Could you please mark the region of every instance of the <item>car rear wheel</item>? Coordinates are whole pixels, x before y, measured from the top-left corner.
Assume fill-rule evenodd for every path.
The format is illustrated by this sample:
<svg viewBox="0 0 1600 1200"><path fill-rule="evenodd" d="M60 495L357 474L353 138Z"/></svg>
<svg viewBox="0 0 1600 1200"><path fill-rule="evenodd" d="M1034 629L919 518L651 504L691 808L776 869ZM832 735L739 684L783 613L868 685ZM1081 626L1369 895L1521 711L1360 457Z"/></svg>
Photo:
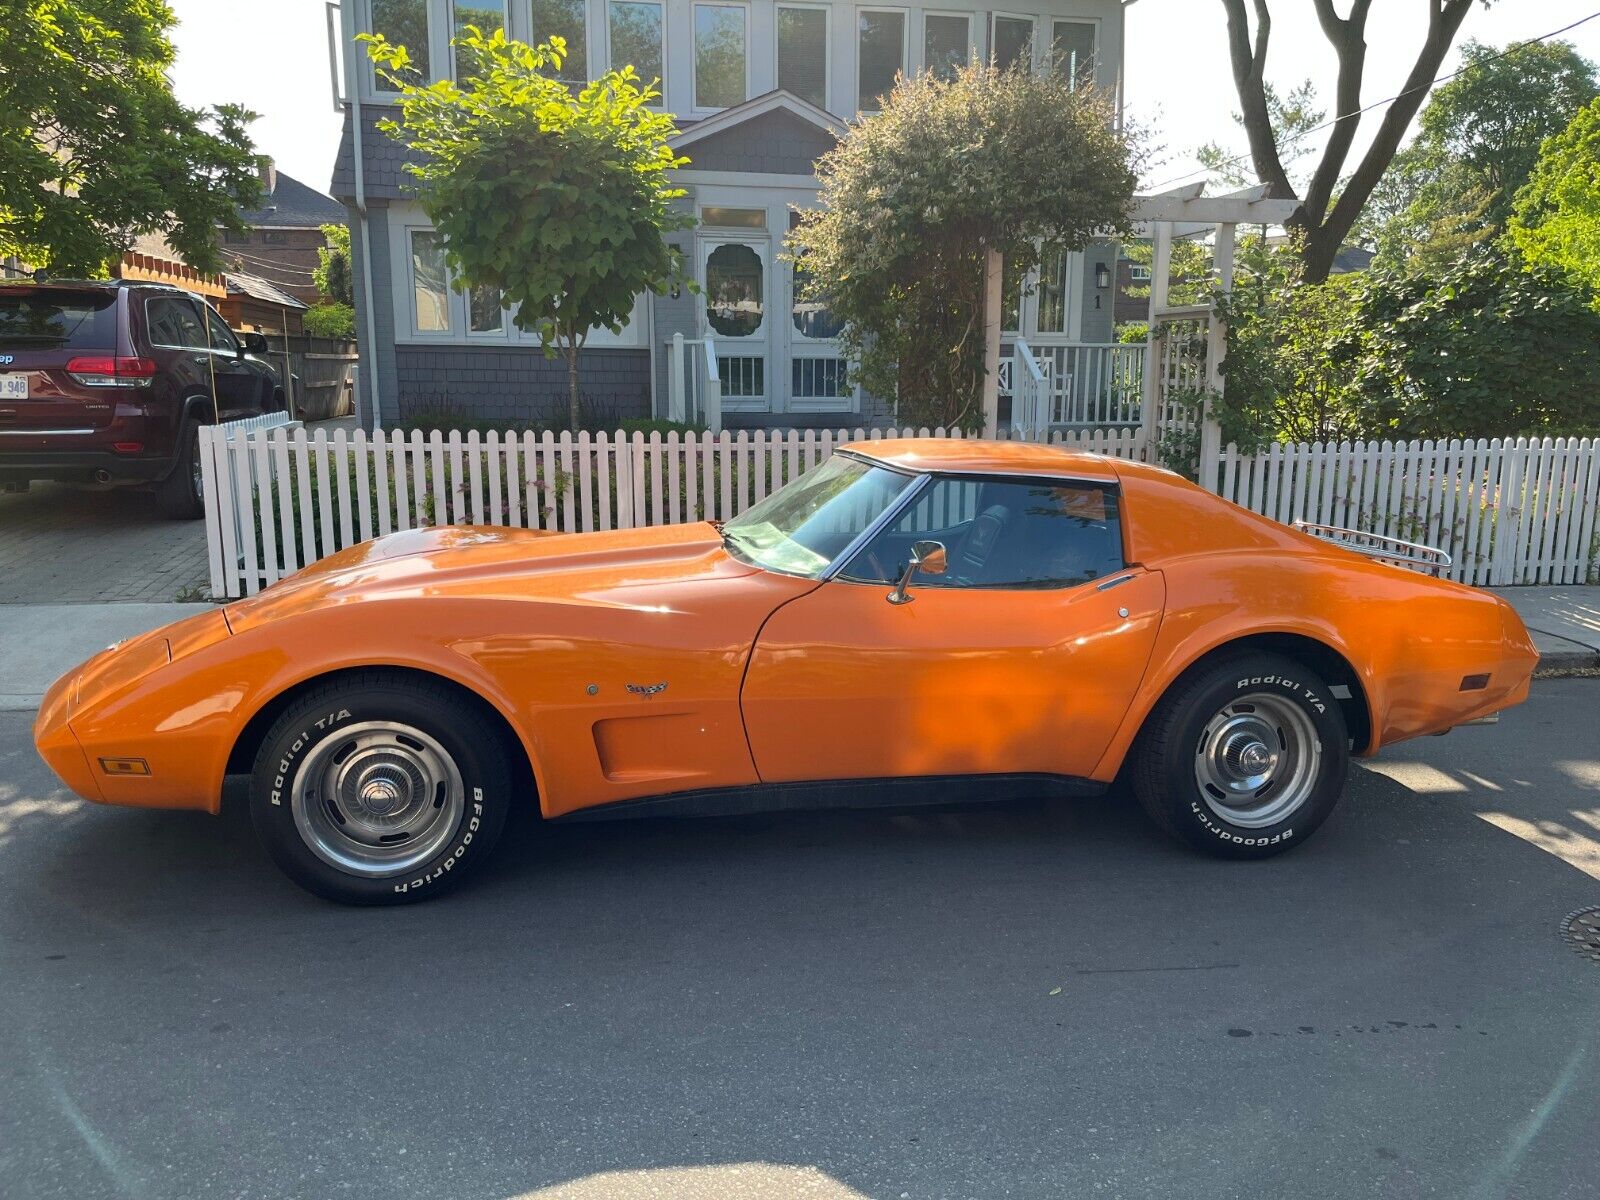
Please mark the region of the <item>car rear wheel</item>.
<svg viewBox="0 0 1600 1200"><path fill-rule="evenodd" d="M1327 817L1341 796L1348 768L1349 742L1343 711L1325 683L1301 663L1277 655L1253 653L1230 658L1186 676L1156 705L1135 746L1132 779L1134 794L1159 826L1197 849L1229 858L1259 858L1277 854L1306 840Z"/></svg>
<svg viewBox="0 0 1600 1200"><path fill-rule="evenodd" d="M204 506L198 424L190 424L182 435L183 440L176 463L170 474L156 485L157 504L162 515L174 519L197 519L204 515Z"/></svg>
<svg viewBox="0 0 1600 1200"><path fill-rule="evenodd" d="M335 680L298 698L277 720L264 741L255 763L250 798L252 821L269 855L297 884L325 898L352 904L402 904L430 898L456 885L487 857L503 826L511 800L511 774L500 739L480 707L443 685L381 672L368 672Z"/></svg>

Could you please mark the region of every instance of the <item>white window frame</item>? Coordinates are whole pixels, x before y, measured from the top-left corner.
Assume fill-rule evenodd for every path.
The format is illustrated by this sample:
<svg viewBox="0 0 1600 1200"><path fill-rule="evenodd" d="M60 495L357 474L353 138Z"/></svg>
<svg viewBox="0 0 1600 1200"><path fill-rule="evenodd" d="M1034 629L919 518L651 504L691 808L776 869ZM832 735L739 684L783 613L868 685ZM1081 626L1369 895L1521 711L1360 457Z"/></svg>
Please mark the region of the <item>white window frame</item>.
<svg viewBox="0 0 1600 1200"><path fill-rule="evenodd" d="M833 94L834 69L832 5L801 0L783 0L775 6L773 26L773 73L774 87L779 86L781 55L781 24L775 13L785 9L821 11L824 15L824 101L819 107L828 111Z"/></svg>
<svg viewBox="0 0 1600 1200"><path fill-rule="evenodd" d="M853 47L855 51L855 76L852 99L857 114L877 114L882 109L862 107L862 97L860 40L861 36L860 16L873 13L897 14L901 19L901 53L900 74L907 77L910 73L910 55L911 9L887 5L868 5L855 8Z"/></svg>
<svg viewBox="0 0 1600 1200"><path fill-rule="evenodd" d="M914 49L916 58L914 69L919 72L929 70L926 58L927 21L931 17L964 19L967 28L966 47L967 60L971 59L975 52L974 28L979 23L974 19L981 14L972 10L932 9L920 10L919 35Z"/></svg>
<svg viewBox="0 0 1600 1200"><path fill-rule="evenodd" d="M449 67L448 74L435 73L435 78L449 78L458 82L456 72L457 63L454 48L449 44L455 35L456 9L458 0L444 0L444 32L445 50ZM514 36L514 10L517 6L516 0L502 0L504 11L504 29L508 38ZM430 20L437 6L429 0Z"/></svg>
<svg viewBox="0 0 1600 1200"><path fill-rule="evenodd" d="M418 329L411 247L413 233L437 233L418 206L409 205L410 212L396 212L400 206L392 206L389 245L395 344L429 345L538 347L540 340L536 332L522 330L515 325L516 308L502 308L502 325L499 331L479 332L471 331L468 293L458 287L454 274L446 267L447 302L445 308L448 324L446 331L426 331ZM629 321L620 335L600 327L589 332L585 349L651 349L650 332L653 308L646 293L637 298Z"/></svg>
<svg viewBox="0 0 1600 1200"><path fill-rule="evenodd" d="M1094 30L1094 64L1098 67L1102 44L1103 27L1101 19L1097 17L1057 14L1049 14L1042 18L1049 34L1049 43L1042 57L1036 53L1036 62L1046 62L1049 55L1053 55L1055 26L1058 21L1092 26ZM1098 83L1098 69L1090 73L1089 84ZM1075 92L1083 83L1074 78L1072 85Z"/></svg>
<svg viewBox="0 0 1600 1200"><path fill-rule="evenodd" d="M585 61L582 69L578 74L585 83L604 71L605 66L591 73L591 64L598 62L609 65L608 4L601 4L598 15L596 5L584 0ZM533 28L532 10L535 0L508 0L508 25L522 30L514 36L530 45L539 45L538 31ZM571 58L563 66L561 78L566 82L578 82L569 76ZM601 29L596 30L597 21Z"/></svg>
<svg viewBox="0 0 1600 1200"><path fill-rule="evenodd" d="M1150 282L1152 277L1152 269L1148 264L1130 263L1129 279L1132 284L1145 284Z"/></svg>
<svg viewBox="0 0 1600 1200"><path fill-rule="evenodd" d="M712 115L724 111L725 107L702 107L698 101L698 51L696 13L700 7L713 7L739 9L744 13L744 35L745 95L739 103L743 103L751 98L752 83L752 60L751 45L752 23L752 4L744 0L692 0L690 7L690 103L695 117Z"/></svg>
<svg viewBox="0 0 1600 1200"><path fill-rule="evenodd" d="M661 12L661 75L658 89L661 94L659 99L649 107L658 111L666 109L667 82L669 67L668 0L604 0L603 7L604 42L603 57L606 70L617 69L621 64L614 63L611 43L610 24L610 13L613 4L621 2L628 3L654 3ZM642 77L641 84L647 84L650 79Z"/></svg>
<svg viewBox="0 0 1600 1200"><path fill-rule="evenodd" d="M430 83L443 78L453 78L454 70L452 61L448 74L439 74L439 42L443 39L446 58L452 58L447 36L442 38L439 26L440 0L420 0L423 6L428 35L429 72L424 76L424 82ZM365 61L362 68L361 81L370 97L382 100L398 98L400 94L383 86L378 74L378 68L365 53L365 43L343 48L345 53L359 54ZM375 33L373 0L363 0L357 11L362 33Z"/></svg>
<svg viewBox="0 0 1600 1200"><path fill-rule="evenodd" d="M461 340L466 327L461 303L456 300L461 295L454 287L453 273L445 265L445 304L446 330L422 330L418 319L413 242L414 235L421 233L438 236L436 229L428 222L407 222L402 227L398 247L400 268L395 277L400 281L409 341L445 343Z"/></svg>
<svg viewBox="0 0 1600 1200"><path fill-rule="evenodd" d="M995 27L998 20L1003 19L1029 22L1032 27L1029 52L1029 71L1038 71L1042 61L1040 51L1040 36L1041 18L1036 14L1029 14L995 10L988 14L989 18L987 22L988 44L985 61L992 65L996 65L994 55L995 39Z"/></svg>

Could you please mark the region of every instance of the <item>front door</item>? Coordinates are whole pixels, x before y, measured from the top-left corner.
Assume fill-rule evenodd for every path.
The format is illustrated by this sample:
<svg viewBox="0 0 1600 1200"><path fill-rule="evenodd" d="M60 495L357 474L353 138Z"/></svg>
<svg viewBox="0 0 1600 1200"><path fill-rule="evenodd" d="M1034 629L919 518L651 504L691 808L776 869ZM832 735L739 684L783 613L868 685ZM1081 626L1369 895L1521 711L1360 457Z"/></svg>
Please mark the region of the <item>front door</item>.
<svg viewBox="0 0 1600 1200"><path fill-rule="evenodd" d="M700 266L702 335L715 339L724 412L765 412L772 410L773 383L772 370L771 268L768 242L763 238L702 240Z"/></svg>
<svg viewBox="0 0 1600 1200"><path fill-rule="evenodd" d="M747 671L741 704L756 766L763 781L1036 773L1089 778L1110 743L1143 676L1164 607L1162 575L1124 566L1115 487L1109 484L951 477L937 481L833 579L779 609L763 627ZM892 604L887 598L915 540L936 540L946 547L949 569L943 577L914 577L908 603Z"/></svg>

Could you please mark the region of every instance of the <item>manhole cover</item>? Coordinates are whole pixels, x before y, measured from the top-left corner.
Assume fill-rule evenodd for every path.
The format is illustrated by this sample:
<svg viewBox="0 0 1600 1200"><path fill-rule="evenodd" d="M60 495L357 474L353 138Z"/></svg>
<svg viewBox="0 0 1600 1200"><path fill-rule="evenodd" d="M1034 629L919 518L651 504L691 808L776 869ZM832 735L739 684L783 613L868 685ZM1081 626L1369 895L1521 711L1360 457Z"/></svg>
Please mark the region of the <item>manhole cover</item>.
<svg viewBox="0 0 1600 1200"><path fill-rule="evenodd" d="M1600 963L1600 905L1573 911L1562 923L1562 934L1576 951L1595 962Z"/></svg>

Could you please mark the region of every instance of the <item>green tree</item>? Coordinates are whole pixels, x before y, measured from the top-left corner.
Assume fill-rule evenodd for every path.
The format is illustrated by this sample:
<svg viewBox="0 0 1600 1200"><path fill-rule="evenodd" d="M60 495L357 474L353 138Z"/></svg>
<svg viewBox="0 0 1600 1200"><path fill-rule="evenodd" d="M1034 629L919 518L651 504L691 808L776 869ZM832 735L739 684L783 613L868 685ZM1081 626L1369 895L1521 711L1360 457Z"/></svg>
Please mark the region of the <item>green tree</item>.
<svg viewBox="0 0 1600 1200"><path fill-rule="evenodd" d="M1600 292L1600 97L1578 112L1566 129L1546 142L1539 161L1528 182L1518 196L1508 231L1509 239L1528 265L1554 267Z"/></svg>
<svg viewBox="0 0 1600 1200"><path fill-rule="evenodd" d="M827 305L844 324L842 340L859 385L880 396L898 395L900 418L916 424L975 427L980 422L984 355L983 265L986 247L1000 251L1013 278L1041 256L1083 248L1092 237L1127 231L1136 172L1129 140L1115 129L1104 97L1059 78L969 64L947 80L924 73L896 84L878 115L861 120L817 165L823 207L803 214L791 240L804 300Z"/></svg>
<svg viewBox="0 0 1600 1200"><path fill-rule="evenodd" d="M1495 246L1476 247L1441 273L1425 267L1372 273L1360 297L1361 357L1352 378L1366 435L1407 438L1504 436L1523 433L1592 430L1600 425L1600 319L1592 289L1576 285L1562 270L1542 265L1526 270Z"/></svg>
<svg viewBox="0 0 1600 1200"><path fill-rule="evenodd" d="M1413 255L1436 267L1448 264L1468 248L1497 239L1505 233L1516 196L1532 174L1545 140L1560 133L1597 92L1595 67L1566 42L1520 44L1503 51L1470 40L1462 46L1463 67L1460 75L1437 88L1421 114L1418 138L1397 156L1381 192L1383 221L1376 231L1379 253L1390 263Z"/></svg>
<svg viewBox="0 0 1600 1200"><path fill-rule="evenodd" d="M692 220L672 206L685 192L670 185L667 173L686 162L666 144L676 131L672 118L647 107L660 93L642 84L632 66L608 73L575 93L557 78L567 47L562 37L536 48L470 27L453 45L469 69L459 83L447 79L425 85L418 81L406 48L368 35L369 52L388 85L400 93L400 121L383 121L380 128L415 151L419 160L407 167L417 180L419 200L440 234L455 282L481 301L511 309L519 329L538 333L547 354L565 353L569 376L569 419L574 429L580 424L579 357L591 328L621 329L641 292L661 292L681 279L681 262L664 236Z"/></svg>
<svg viewBox="0 0 1600 1200"><path fill-rule="evenodd" d="M1348 382L1359 353L1359 308L1365 281L1360 274L1336 275L1321 283L1304 283L1302 262L1292 246L1260 251L1238 272L1233 292L1215 297L1217 311L1227 323L1226 352L1221 369L1225 380L1224 401L1213 408L1225 443L1232 442L1249 452L1273 441L1323 441L1362 437L1365 432Z"/></svg>
<svg viewBox="0 0 1600 1200"><path fill-rule="evenodd" d="M236 105L196 110L178 103L165 76L175 54L167 33L175 22L171 9L159 0L10 0L0 7L0 253L61 273L104 275L139 235L160 234L187 263L201 270L218 270L217 229L242 230L237 213L260 202L259 164L245 129L255 115Z"/></svg>
<svg viewBox="0 0 1600 1200"><path fill-rule="evenodd" d="M348 306L353 305L353 285L351 269L351 237L349 227L342 225L328 224L320 227L326 243L318 249L318 265L312 270L313 281L321 297L329 301Z"/></svg>

